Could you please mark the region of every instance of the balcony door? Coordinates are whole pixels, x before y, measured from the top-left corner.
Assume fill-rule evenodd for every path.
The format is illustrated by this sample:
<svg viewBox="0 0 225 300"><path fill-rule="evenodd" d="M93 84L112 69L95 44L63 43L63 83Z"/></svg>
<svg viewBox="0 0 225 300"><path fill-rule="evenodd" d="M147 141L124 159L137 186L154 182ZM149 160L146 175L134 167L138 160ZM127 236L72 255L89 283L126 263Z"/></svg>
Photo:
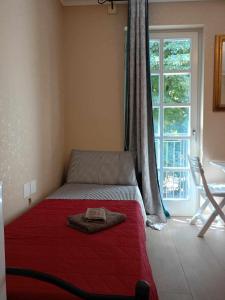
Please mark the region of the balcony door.
<svg viewBox="0 0 225 300"><path fill-rule="evenodd" d="M197 205L197 201L191 185L189 165L188 164L188 154L194 155L198 155L198 131L199 125L197 97L198 95L198 34L194 32L173 32L169 33L155 32L150 32L151 74L153 102L153 109L155 136L155 143L160 186L163 199L171 214L178 216L187 216L193 214Z"/></svg>

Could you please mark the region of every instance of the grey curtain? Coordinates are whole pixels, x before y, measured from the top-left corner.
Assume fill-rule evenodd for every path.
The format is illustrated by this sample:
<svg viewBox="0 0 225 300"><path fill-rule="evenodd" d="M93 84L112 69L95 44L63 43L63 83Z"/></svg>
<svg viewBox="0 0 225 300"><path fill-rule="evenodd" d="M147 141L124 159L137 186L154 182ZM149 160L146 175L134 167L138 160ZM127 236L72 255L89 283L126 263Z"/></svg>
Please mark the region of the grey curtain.
<svg viewBox="0 0 225 300"><path fill-rule="evenodd" d="M137 171L138 179L141 190L148 219L148 225L154 227L159 223L166 223L166 212L163 206L159 188L154 141L154 133L152 107L150 71L149 39L148 4L148 0L128 0L128 22L127 45L126 80L125 127L125 149L133 152L136 156Z"/></svg>

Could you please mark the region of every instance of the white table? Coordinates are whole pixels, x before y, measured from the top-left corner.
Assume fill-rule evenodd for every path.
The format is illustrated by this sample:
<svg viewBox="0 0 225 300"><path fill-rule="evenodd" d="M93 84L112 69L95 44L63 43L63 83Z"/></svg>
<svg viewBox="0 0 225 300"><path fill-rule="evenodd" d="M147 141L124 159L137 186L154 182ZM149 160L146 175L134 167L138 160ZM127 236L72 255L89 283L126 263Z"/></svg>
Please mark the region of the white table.
<svg viewBox="0 0 225 300"><path fill-rule="evenodd" d="M2 203L2 182L0 182L0 300L6 300L6 290L5 271L5 258L4 241L4 224L3 220Z"/></svg>
<svg viewBox="0 0 225 300"><path fill-rule="evenodd" d="M225 161L210 161L210 163L214 166L218 167L219 168L225 172Z"/></svg>

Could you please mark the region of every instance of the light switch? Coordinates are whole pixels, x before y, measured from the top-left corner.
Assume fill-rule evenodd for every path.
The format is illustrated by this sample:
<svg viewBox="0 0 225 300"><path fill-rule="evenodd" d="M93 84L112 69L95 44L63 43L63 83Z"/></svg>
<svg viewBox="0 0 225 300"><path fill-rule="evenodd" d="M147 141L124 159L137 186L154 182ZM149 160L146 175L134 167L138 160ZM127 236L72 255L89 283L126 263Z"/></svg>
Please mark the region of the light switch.
<svg viewBox="0 0 225 300"><path fill-rule="evenodd" d="M24 198L26 198L30 196L31 192L31 186L30 182L26 183L24 185Z"/></svg>
<svg viewBox="0 0 225 300"><path fill-rule="evenodd" d="M31 194L30 192L31 195L36 193L37 191L37 181L36 180L32 180L30 183L31 189Z"/></svg>

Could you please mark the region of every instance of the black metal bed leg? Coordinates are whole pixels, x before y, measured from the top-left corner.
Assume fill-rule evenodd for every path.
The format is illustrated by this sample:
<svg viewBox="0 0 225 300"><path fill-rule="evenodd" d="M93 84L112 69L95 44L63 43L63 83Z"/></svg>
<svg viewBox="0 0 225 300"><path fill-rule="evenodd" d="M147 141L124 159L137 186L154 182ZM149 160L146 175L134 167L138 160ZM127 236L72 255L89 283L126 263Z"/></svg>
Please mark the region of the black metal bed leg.
<svg viewBox="0 0 225 300"><path fill-rule="evenodd" d="M145 281L138 281L136 285L135 292L135 300L150 300L149 296L150 292L150 288L148 283Z"/></svg>

